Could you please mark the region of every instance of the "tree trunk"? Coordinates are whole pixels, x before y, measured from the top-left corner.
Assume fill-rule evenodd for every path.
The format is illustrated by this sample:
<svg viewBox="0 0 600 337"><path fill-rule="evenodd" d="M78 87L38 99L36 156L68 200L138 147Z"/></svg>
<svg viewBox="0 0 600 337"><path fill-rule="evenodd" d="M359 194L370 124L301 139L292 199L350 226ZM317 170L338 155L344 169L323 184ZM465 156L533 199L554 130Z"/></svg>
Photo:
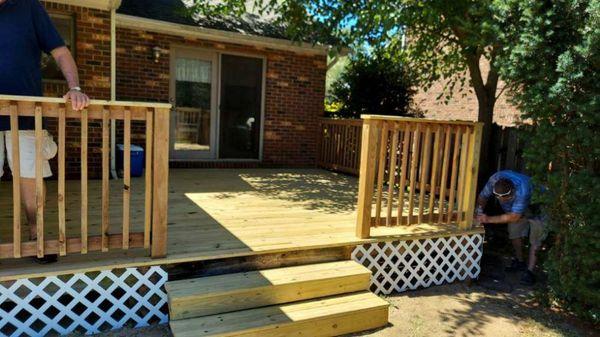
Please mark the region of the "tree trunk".
<svg viewBox="0 0 600 337"><path fill-rule="evenodd" d="M478 181L478 192L492 173L492 168L490 164L491 151L493 151L491 144L492 128L494 108L496 100L496 94L498 79L499 78L498 71L493 65L493 56L487 76L486 82L484 83L480 67L480 63L481 53L478 52L466 55L467 63L472 83L478 102L478 116L477 121L484 123L482 134L482 141Z"/></svg>
<svg viewBox="0 0 600 337"><path fill-rule="evenodd" d="M479 190L483 187L487 180L493 173L494 169L491 164L492 152L494 148L491 142L492 132L493 116L495 101L495 97L490 98L488 96L485 100L478 99L478 121L483 123L482 138L478 183Z"/></svg>

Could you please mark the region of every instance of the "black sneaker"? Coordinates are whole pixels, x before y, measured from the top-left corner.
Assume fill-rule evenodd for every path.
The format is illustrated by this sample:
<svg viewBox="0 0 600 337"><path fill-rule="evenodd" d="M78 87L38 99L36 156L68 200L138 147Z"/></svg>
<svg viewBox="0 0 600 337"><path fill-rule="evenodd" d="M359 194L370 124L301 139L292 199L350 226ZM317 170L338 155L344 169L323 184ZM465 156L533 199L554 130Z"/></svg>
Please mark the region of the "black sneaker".
<svg viewBox="0 0 600 337"><path fill-rule="evenodd" d="M531 286L535 284L536 280L534 273L529 270L526 270L522 275L520 282L522 285Z"/></svg>
<svg viewBox="0 0 600 337"><path fill-rule="evenodd" d="M527 269L525 262L521 261L518 260L513 258L511 262L511 265L505 268L505 271L508 272L516 272L523 271Z"/></svg>
<svg viewBox="0 0 600 337"><path fill-rule="evenodd" d="M45 256L41 258L37 257L34 257L35 262L36 262L43 265L57 262L58 258L59 257L55 254L51 254L49 255L45 255Z"/></svg>

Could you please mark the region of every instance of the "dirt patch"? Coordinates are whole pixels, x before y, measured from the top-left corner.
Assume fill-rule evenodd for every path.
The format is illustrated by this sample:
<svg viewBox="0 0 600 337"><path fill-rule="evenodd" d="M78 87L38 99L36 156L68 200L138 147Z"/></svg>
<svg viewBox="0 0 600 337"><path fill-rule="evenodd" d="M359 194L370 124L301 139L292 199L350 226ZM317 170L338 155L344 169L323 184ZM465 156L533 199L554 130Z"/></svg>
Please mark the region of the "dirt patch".
<svg viewBox="0 0 600 337"><path fill-rule="evenodd" d="M514 277L508 277L504 282L513 283L509 292L493 290L478 284L457 283L394 295L386 298L391 304L390 315L390 324L385 328L352 335L357 336L389 337L408 336L418 337L443 336L529 337L588 336L595 336L594 331L586 331L565 321L561 316L535 307L531 299L531 289L517 286L518 282ZM167 324L140 329L127 328L98 335L104 337L172 337Z"/></svg>

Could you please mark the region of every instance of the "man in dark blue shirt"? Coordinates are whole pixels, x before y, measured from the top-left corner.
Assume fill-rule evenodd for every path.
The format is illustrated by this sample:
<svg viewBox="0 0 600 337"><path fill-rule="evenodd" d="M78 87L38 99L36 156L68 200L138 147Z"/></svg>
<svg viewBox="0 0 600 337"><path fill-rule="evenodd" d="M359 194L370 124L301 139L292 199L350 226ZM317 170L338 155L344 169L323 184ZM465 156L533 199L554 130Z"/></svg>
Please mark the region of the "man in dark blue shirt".
<svg viewBox="0 0 600 337"><path fill-rule="evenodd" d="M76 64L70 52L65 45L47 13L38 0L0 0L0 95L42 96L41 61L41 52L51 54L59 66L69 86L69 90L64 96L65 100L70 100L74 110L81 110L89 104L89 98L81 92ZM30 239L36 239L36 220L35 177L32 168L35 156L35 148L31 140L34 123L33 117L19 117L19 127L21 175L21 192L30 229ZM8 116L0 116L0 177L3 173L4 157L5 146L7 150L9 164L12 168L12 159L10 139L8 132L10 128L10 120ZM52 176L47 160L44 164L44 177Z"/></svg>

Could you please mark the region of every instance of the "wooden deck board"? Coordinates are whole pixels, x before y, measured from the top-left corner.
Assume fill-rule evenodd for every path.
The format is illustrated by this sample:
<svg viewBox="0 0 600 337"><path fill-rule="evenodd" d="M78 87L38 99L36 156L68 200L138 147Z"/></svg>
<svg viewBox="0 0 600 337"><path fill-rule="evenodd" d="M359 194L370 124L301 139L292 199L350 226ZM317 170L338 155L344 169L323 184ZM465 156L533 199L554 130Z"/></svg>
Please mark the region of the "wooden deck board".
<svg viewBox="0 0 600 337"><path fill-rule="evenodd" d="M150 259L148 250L140 249L83 255L75 254L60 258L59 262L51 265L38 265L30 259L0 260L0 281L18 278L89 271L103 269L177 263L257 254L353 245L381 240L383 236L406 239L482 232L480 228L460 231L456 225L433 225L425 224L395 227L378 227L372 229L372 239L360 239L355 237L357 178L316 169L173 169L170 175L169 189L168 254L166 258ZM2 182L0 188L0 242L8 242L12 237L12 195L10 183ZM144 177L132 179L131 208L131 228L133 232L142 232L144 227ZM67 181L67 198L67 237L75 236L79 227L79 181ZM101 233L101 181L89 181L89 235ZM47 236L52 237L58 234L58 220L56 195L57 183L49 180L46 213ZM111 181L110 213L111 233L120 232L122 204L121 181ZM22 225L23 236L28 228Z"/></svg>

